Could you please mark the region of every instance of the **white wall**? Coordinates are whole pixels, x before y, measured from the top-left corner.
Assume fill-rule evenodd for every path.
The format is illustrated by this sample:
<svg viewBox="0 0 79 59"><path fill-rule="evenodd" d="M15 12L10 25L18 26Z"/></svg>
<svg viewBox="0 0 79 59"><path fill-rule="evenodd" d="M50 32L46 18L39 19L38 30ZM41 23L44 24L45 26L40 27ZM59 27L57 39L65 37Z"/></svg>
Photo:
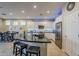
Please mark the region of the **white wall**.
<svg viewBox="0 0 79 59"><path fill-rule="evenodd" d="M55 22L56 24L58 21L58 19L62 21L62 28L63 34L62 32L63 38L62 36L63 40L63 44L62 42L63 48L61 49L67 53L67 54L72 55L79 55L79 36L78 38L79 34L79 10L78 12L79 8L79 3L76 3L74 9L71 11L67 11L66 9L66 5L64 9L63 8L63 13L60 18L59 16Z"/></svg>
<svg viewBox="0 0 79 59"><path fill-rule="evenodd" d="M0 33L2 30L2 20L0 18Z"/></svg>
<svg viewBox="0 0 79 59"><path fill-rule="evenodd" d="M0 32L4 32L7 31L8 28L7 28L5 24L5 20L0 19Z"/></svg>

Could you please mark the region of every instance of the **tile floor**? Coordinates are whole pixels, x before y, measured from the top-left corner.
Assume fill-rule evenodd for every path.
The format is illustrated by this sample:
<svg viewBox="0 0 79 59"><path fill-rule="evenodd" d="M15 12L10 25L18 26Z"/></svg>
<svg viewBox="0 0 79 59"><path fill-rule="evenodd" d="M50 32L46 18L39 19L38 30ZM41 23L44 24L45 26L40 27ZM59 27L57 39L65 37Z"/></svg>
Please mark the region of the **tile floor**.
<svg viewBox="0 0 79 59"><path fill-rule="evenodd" d="M50 56L67 56L67 54L65 54L62 50L58 48L52 40L51 39L51 43L50 43L46 46L48 47L47 50L47 55Z"/></svg>
<svg viewBox="0 0 79 59"><path fill-rule="evenodd" d="M54 43L54 42L50 43L46 46L48 47L47 50L47 55L50 56L66 56L66 54L59 49ZM12 54L13 50L13 47L12 43L0 43L0 56L13 56L13 52Z"/></svg>
<svg viewBox="0 0 79 59"><path fill-rule="evenodd" d="M0 56L13 56L12 51L13 53L13 47L12 43L6 43L2 42L1 44L0 42Z"/></svg>

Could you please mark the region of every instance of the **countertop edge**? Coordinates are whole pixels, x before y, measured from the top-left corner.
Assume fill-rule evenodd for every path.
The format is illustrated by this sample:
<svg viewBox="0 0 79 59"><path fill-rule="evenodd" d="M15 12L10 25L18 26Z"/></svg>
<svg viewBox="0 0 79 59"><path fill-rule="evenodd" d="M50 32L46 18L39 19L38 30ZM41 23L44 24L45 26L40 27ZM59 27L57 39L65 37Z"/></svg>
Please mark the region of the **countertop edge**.
<svg viewBox="0 0 79 59"><path fill-rule="evenodd" d="M20 40L16 39L17 42L17 40L20 41L28 42L37 43L51 43L51 41L32 41L24 40Z"/></svg>

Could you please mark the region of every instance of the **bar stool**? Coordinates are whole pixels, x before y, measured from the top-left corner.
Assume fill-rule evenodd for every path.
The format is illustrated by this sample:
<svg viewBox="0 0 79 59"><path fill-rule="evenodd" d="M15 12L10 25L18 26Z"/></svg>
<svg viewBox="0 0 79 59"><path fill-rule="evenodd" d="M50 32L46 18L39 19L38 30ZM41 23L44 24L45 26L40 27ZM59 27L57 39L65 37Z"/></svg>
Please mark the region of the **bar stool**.
<svg viewBox="0 0 79 59"><path fill-rule="evenodd" d="M13 55L15 52L15 45L21 43L19 42L14 42L13 45Z"/></svg>
<svg viewBox="0 0 79 59"><path fill-rule="evenodd" d="M2 33L2 40L4 43L5 39L5 35L6 34Z"/></svg>
<svg viewBox="0 0 79 59"><path fill-rule="evenodd" d="M27 55L31 54L29 55L32 56L32 54L38 56L40 56L40 47L36 46L28 46L30 47L26 49L26 54L23 50L23 54Z"/></svg>
<svg viewBox="0 0 79 59"><path fill-rule="evenodd" d="M14 43L13 54L15 53L16 57L19 53L20 55L21 57L22 55L22 50L25 48L27 48L28 44L25 44L20 42L16 42Z"/></svg>
<svg viewBox="0 0 79 59"><path fill-rule="evenodd" d="M2 38L2 33L0 31L0 43Z"/></svg>

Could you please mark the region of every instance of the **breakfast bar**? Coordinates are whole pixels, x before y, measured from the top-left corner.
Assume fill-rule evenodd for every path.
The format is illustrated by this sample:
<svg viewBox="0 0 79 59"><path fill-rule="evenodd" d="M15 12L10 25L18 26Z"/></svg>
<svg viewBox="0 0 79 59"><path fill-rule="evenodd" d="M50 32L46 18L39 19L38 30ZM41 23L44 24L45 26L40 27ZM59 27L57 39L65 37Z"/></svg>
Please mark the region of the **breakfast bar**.
<svg viewBox="0 0 79 59"><path fill-rule="evenodd" d="M44 39L36 41L30 40L23 40L17 39L14 41L19 41L23 43L27 44L31 46L35 46L40 47L40 55L43 56L47 56L47 44L51 43L51 41L46 39L47 40Z"/></svg>

